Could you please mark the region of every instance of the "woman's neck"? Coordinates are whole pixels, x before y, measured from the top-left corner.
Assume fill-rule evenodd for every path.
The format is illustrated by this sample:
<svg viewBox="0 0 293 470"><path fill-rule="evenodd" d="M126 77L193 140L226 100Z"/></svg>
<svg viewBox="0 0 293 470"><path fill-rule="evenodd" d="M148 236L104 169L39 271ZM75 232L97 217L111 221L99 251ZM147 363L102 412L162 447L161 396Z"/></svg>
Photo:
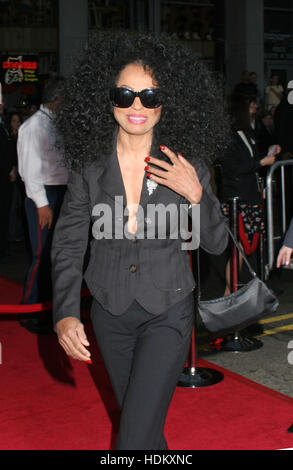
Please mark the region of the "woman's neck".
<svg viewBox="0 0 293 470"><path fill-rule="evenodd" d="M136 160L144 160L150 153L152 142L152 135L148 134L142 135L137 135L129 134L124 131L120 128L117 138L117 150L118 154L122 157L125 155L128 159L132 158Z"/></svg>

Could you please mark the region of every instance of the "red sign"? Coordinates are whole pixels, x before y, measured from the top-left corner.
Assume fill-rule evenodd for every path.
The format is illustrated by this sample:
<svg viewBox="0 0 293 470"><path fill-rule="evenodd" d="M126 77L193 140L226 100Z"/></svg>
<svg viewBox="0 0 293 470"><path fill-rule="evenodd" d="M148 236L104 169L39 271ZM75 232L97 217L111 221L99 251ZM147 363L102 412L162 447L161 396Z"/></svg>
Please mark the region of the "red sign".
<svg viewBox="0 0 293 470"><path fill-rule="evenodd" d="M23 61L16 62L4 61L3 64L3 69L27 69L36 70L37 68L37 62L33 62Z"/></svg>

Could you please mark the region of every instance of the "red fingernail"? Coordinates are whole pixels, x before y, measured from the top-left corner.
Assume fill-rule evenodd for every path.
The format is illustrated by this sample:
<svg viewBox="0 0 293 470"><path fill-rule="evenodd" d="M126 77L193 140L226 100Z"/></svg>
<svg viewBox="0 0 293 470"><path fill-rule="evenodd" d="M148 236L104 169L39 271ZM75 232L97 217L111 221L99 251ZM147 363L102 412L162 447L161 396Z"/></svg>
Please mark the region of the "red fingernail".
<svg viewBox="0 0 293 470"><path fill-rule="evenodd" d="M178 152L178 156L182 157L183 158L182 154Z"/></svg>
<svg viewBox="0 0 293 470"><path fill-rule="evenodd" d="M160 148L160 149L164 151L165 149L165 147L161 145Z"/></svg>
<svg viewBox="0 0 293 470"><path fill-rule="evenodd" d="M147 175L148 178L151 178L151 174L149 172Z"/></svg>
<svg viewBox="0 0 293 470"><path fill-rule="evenodd" d="M149 166L146 166L144 170L147 171L149 170Z"/></svg>
<svg viewBox="0 0 293 470"><path fill-rule="evenodd" d="M145 160L146 161L148 162L152 159L150 157L146 157Z"/></svg>
<svg viewBox="0 0 293 470"><path fill-rule="evenodd" d="M92 361L91 360L87 360L86 363L88 364L92 364Z"/></svg>

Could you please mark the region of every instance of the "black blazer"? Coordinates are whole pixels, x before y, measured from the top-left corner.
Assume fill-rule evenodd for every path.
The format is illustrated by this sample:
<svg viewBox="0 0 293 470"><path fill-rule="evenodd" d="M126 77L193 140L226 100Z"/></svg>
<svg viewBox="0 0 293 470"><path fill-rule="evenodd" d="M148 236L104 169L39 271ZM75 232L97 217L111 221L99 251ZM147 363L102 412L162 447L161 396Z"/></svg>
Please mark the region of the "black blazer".
<svg viewBox="0 0 293 470"><path fill-rule="evenodd" d="M93 208L99 203L111 209L113 226L116 222L116 230L119 239L112 239L112 234L107 234L108 238L97 239L91 236L89 261L84 277L92 295L103 307L114 315L121 315L135 299L148 311L153 314L159 314L186 296L194 289L195 283L190 267L189 252L182 250L182 238L172 239L170 232L171 219L177 216L175 211L166 227L167 237L163 235L164 229L152 216L146 215L147 204L161 204L165 206L172 204L178 208L180 204L188 202L184 198L166 187L158 185L151 195L148 191L146 175L144 179L140 203L144 213L140 216L141 230L137 237L123 235L123 225L127 220L123 213L125 209L125 191L116 152L114 150L106 165L96 162L87 167L82 174L72 171L69 178L68 187L58 221L55 228L52 250L53 309L54 323L67 316L79 317L80 293L83 276L84 256L87 250L89 230L100 219L93 215ZM219 254L225 250L227 244L226 221L221 212L217 198L213 194L209 183L210 177L209 169L202 163L198 162L195 166L203 188L203 194L200 206L200 243L203 249L210 253ZM151 225L156 229L148 239L142 237ZM120 196L119 200L115 202L115 196Z"/></svg>
<svg viewBox="0 0 293 470"><path fill-rule="evenodd" d="M284 245L290 248L293 248L293 217L290 223L289 227L285 235L284 241L283 244Z"/></svg>
<svg viewBox="0 0 293 470"><path fill-rule="evenodd" d="M238 196L241 202L248 203L259 204L261 201L261 194L258 187L257 180L257 172L261 170L260 157L252 132L246 133L245 134L252 148L254 157L253 158L247 146L237 132L233 132L233 136L232 141L228 148L220 158L221 169L221 180L219 192L219 197L222 202L226 202L230 199Z"/></svg>

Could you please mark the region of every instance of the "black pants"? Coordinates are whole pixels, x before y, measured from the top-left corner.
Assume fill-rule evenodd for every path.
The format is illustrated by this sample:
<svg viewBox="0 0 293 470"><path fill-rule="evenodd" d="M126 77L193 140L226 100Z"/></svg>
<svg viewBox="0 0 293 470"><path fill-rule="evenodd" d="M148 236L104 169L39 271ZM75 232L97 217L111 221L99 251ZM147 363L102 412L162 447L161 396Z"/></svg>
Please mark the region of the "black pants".
<svg viewBox="0 0 293 470"><path fill-rule="evenodd" d="M136 302L124 313L120 316L114 316L104 310L98 302L93 301L91 316L93 326L102 356L121 410L120 426L115 450L163 450L168 449L163 433L164 426L168 408L179 378L183 370L189 349L192 330L194 323L194 297L191 293L184 299L161 314L156 316L149 313Z"/></svg>
<svg viewBox="0 0 293 470"><path fill-rule="evenodd" d="M45 186L47 198L51 209L53 213L53 221L50 230L47 225L41 230L38 219L37 209L34 202L30 198L26 198L24 202L28 226L29 235L32 253L32 261L28 272L24 289L23 298L21 303L30 304L47 301L51 300L51 271L50 252L54 228L59 215L60 210L66 189L66 185L58 185L56 186Z"/></svg>

